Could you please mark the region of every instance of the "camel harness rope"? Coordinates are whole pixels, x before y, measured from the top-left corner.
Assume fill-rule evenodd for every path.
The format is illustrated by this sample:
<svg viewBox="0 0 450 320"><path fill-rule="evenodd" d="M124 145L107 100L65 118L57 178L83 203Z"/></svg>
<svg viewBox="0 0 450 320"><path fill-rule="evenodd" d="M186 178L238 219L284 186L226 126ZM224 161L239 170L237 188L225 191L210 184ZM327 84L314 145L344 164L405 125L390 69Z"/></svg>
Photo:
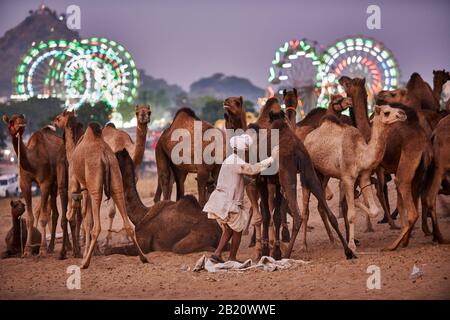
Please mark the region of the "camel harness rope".
<svg viewBox="0 0 450 320"><path fill-rule="evenodd" d="M21 176L20 178L20 132L21 131L17 132L16 137L18 140L18 144L17 148L18 152L17 151L18 163L18 183L20 187ZM22 229L22 220L21 222L22 217L20 215L19 219L20 237L21 254L23 257L24 252L23 239L22 234L23 230Z"/></svg>

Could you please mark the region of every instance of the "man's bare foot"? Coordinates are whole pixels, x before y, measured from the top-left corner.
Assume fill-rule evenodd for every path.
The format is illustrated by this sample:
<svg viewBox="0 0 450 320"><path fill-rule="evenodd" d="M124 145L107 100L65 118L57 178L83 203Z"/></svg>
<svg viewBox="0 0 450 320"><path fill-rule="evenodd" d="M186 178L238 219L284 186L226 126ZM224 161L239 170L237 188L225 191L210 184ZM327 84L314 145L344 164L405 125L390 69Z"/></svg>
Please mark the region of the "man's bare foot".
<svg viewBox="0 0 450 320"><path fill-rule="evenodd" d="M221 256L215 255L217 254L212 254L210 257L211 260L217 263L224 263L224 261Z"/></svg>

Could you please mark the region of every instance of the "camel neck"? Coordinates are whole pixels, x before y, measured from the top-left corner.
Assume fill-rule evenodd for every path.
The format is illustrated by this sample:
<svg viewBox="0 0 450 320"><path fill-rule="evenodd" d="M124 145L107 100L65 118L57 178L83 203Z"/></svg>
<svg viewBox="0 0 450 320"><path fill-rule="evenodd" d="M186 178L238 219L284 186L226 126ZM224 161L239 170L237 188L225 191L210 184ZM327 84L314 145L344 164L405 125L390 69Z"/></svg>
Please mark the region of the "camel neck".
<svg viewBox="0 0 450 320"><path fill-rule="evenodd" d="M14 218L13 216L12 221L13 227L12 225L13 233L13 241L16 245L20 245L21 227L20 229L21 219L19 218ZM27 227L23 228L26 229L26 228Z"/></svg>
<svg viewBox="0 0 450 320"><path fill-rule="evenodd" d="M375 117L372 129L370 140L367 145L367 149L364 153L364 169L375 169L383 159L387 143L387 137L389 128L380 121L378 117Z"/></svg>
<svg viewBox="0 0 450 320"><path fill-rule="evenodd" d="M127 213L130 219L135 226L139 223L149 210L149 208L144 205L141 200L137 191L136 186L134 179L134 174L127 174L125 171L122 175L125 197L125 202Z"/></svg>
<svg viewBox="0 0 450 320"><path fill-rule="evenodd" d="M69 162L71 158L73 153L76 146L76 140L77 134L76 130L77 126L75 125L69 125L65 127L65 141L66 155Z"/></svg>
<svg viewBox="0 0 450 320"><path fill-rule="evenodd" d="M27 146L23 143L23 139L21 134L19 139L16 135L12 137L13 145L14 149L19 161L20 167L25 170L29 172L33 172L36 170L35 169L28 159L28 150ZM20 147L20 151L19 153L19 149Z"/></svg>
<svg viewBox="0 0 450 320"><path fill-rule="evenodd" d="M353 99L353 111L357 128L359 129L366 141L366 142L370 140L371 134L371 129L368 116L367 105L367 96L363 88L354 95L350 97Z"/></svg>
<svg viewBox="0 0 450 320"><path fill-rule="evenodd" d="M440 101L443 88L443 83L439 83L435 86L434 86L433 90L433 94L435 98L438 102Z"/></svg>
<svg viewBox="0 0 450 320"><path fill-rule="evenodd" d="M147 135L148 128L147 124L139 124L138 122L136 129L136 137L135 148L133 158L133 162L136 168L137 167L142 163L142 162L145 150L145 146Z"/></svg>

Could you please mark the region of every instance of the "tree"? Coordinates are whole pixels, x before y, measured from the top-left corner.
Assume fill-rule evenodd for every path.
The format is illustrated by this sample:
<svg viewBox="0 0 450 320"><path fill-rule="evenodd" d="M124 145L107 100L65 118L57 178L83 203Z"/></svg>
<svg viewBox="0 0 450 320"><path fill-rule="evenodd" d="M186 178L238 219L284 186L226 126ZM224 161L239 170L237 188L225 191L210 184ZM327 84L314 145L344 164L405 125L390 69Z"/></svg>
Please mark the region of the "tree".
<svg viewBox="0 0 450 320"><path fill-rule="evenodd" d="M223 101L214 98L210 98L212 99L207 100L204 105L201 112L201 116L202 120L204 120L212 124L213 124L219 119L223 119Z"/></svg>

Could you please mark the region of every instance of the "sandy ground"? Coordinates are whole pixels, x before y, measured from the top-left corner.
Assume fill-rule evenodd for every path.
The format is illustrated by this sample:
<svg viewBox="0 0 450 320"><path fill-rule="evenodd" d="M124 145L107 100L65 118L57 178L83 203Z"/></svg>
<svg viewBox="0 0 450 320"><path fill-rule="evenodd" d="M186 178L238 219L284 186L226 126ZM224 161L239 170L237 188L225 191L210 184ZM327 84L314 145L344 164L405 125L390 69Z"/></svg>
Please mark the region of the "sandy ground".
<svg viewBox="0 0 450 320"><path fill-rule="evenodd" d="M387 225L379 225L373 220L375 232L365 233L364 217L357 215L357 237L361 242L357 260L346 260L340 245L330 243L312 200L310 224L314 229L308 233L309 252L304 255L294 249L292 259L310 259L310 264L270 273L258 270L212 274L207 272L195 273L189 270L204 253L181 255L165 252L154 252L147 255L151 264L141 264L138 258L117 255L109 256L94 256L89 269L81 271L81 290L69 290L66 285L68 266L80 264L80 259L57 260L57 252L45 258L34 257L29 259L13 258L0 260L0 299L219 299L450 299L450 246L433 244L429 237L424 237L418 222L408 248L399 248L396 252L384 252L380 250L396 238L399 230L390 230ZM438 202L441 229L445 237L450 238L450 199L441 198ZM0 238L3 240L10 225L9 199L0 199ZM146 204L150 206L155 184L155 178L139 180L138 189ZM368 290L366 282L369 276L366 269L372 265L379 266L381 274L381 289ZM254 258L254 250L248 247L250 236L244 236L238 258L243 259ZM330 202L332 210L337 214L337 182L332 180L331 185L336 195ZM424 274L417 279L411 279L410 275L415 264ZM189 177L187 192L195 193L193 177ZM395 203L395 193L390 185L391 202ZM104 213L102 229L107 229L107 219ZM116 218L115 226L121 226L121 219ZM2 241L0 250L4 251L5 245ZM340 220L341 230L344 230L342 218Z"/></svg>

